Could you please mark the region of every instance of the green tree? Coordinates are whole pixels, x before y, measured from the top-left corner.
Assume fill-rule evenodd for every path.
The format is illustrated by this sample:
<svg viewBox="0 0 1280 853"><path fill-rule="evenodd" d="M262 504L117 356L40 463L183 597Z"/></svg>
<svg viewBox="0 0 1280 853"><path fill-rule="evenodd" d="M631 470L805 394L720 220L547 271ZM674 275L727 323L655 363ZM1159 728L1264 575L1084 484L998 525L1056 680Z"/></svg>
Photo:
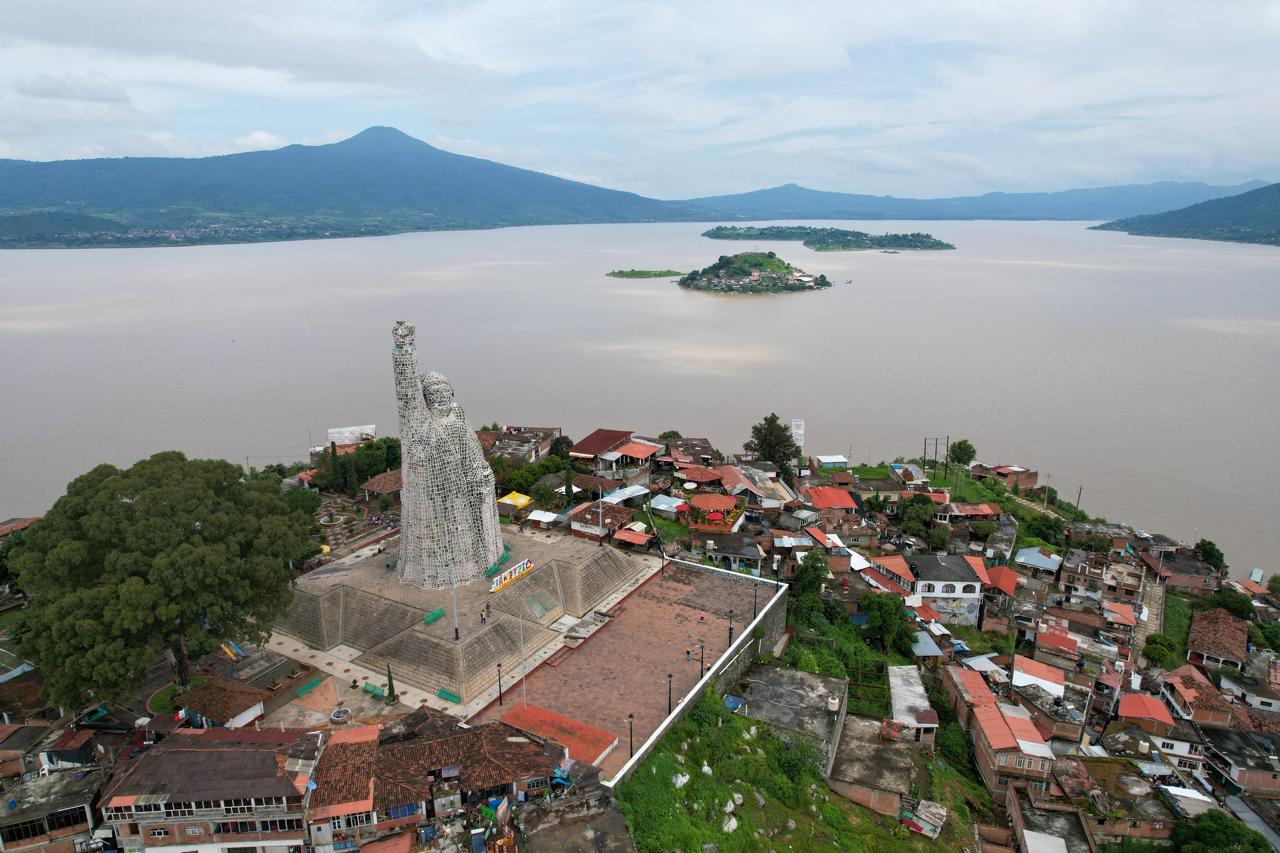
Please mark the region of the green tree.
<svg viewBox="0 0 1280 853"><path fill-rule="evenodd" d="M679 431L672 429L674 430L668 430L661 432L658 436L659 440L666 441L681 439L682 435Z"/></svg>
<svg viewBox="0 0 1280 853"><path fill-rule="evenodd" d="M1174 824L1172 836L1173 847L1180 853L1250 853L1271 853L1273 847L1261 834L1251 829L1238 820L1219 809L1210 809L1189 820L1179 821Z"/></svg>
<svg viewBox="0 0 1280 853"><path fill-rule="evenodd" d="M903 598L896 594L868 592L863 595L859 602L859 611L868 617L868 621L863 630L866 637L880 640L886 651L893 651L905 656L911 656L914 635Z"/></svg>
<svg viewBox="0 0 1280 853"><path fill-rule="evenodd" d="M1032 536L1052 544L1057 543L1063 538L1065 529L1063 520L1056 516L1051 516L1034 512L1026 522L1026 530Z"/></svg>
<svg viewBox="0 0 1280 853"><path fill-rule="evenodd" d="M952 463L967 467L976 457L976 450L973 444L967 439L960 439L951 443L948 448L947 454L948 460Z"/></svg>
<svg viewBox="0 0 1280 853"><path fill-rule="evenodd" d="M293 509L270 482L244 482L239 468L222 460L189 460L179 452L164 452L139 462L125 471L103 464L73 481L43 520L32 526L13 562L23 588L33 599L16 624L15 635L22 654L38 666L44 678L46 698L53 704L75 705L87 690L103 702L127 697L140 686L146 671L163 652L171 655L176 683L190 685L190 660L229 639L260 643L291 601L292 562L306 553L310 519Z"/></svg>
<svg viewBox="0 0 1280 853"><path fill-rule="evenodd" d="M12 556L15 555L24 540L23 531L17 531L0 540L0 585L7 585L11 594L15 594L19 592L15 570L12 565Z"/></svg>
<svg viewBox="0 0 1280 853"><path fill-rule="evenodd" d="M1166 670L1171 670L1176 668L1184 662L1185 650L1174 638L1164 634L1152 634L1147 639L1143 647L1143 653L1149 662L1154 665Z"/></svg>
<svg viewBox="0 0 1280 853"><path fill-rule="evenodd" d="M927 495L915 494L899 505L899 517L898 526L903 532L923 539L928 533L928 527L934 514L934 503Z"/></svg>
<svg viewBox="0 0 1280 853"><path fill-rule="evenodd" d="M1227 567L1224 554L1214 542L1202 538L1194 547L1194 553L1203 562L1220 571Z"/></svg>
<svg viewBox="0 0 1280 853"><path fill-rule="evenodd" d="M561 435L555 437L550 444L550 454L559 458L568 459L569 455L569 450L573 445L572 440L566 436Z"/></svg>
<svg viewBox="0 0 1280 853"><path fill-rule="evenodd" d="M1267 581L1267 588L1271 595L1280 597L1280 572L1269 577Z"/></svg>
<svg viewBox="0 0 1280 853"><path fill-rule="evenodd" d="M1194 602L1193 607L1198 610L1210 610L1221 607L1240 619L1250 619L1254 616L1252 600L1249 596L1230 589L1219 589L1211 595Z"/></svg>
<svg viewBox="0 0 1280 853"><path fill-rule="evenodd" d="M395 501L392 495L387 493L382 493L378 499L378 505L380 512L387 513L394 507Z"/></svg>
<svg viewBox="0 0 1280 853"><path fill-rule="evenodd" d="M776 413L770 413L760 422L752 426L750 439L744 443L744 450L776 465L783 477L788 478L793 474L792 466L800 451L788 426L782 423Z"/></svg>
<svg viewBox="0 0 1280 853"><path fill-rule="evenodd" d="M788 598L792 624L811 625L816 615L822 613L824 608L821 596L821 588L827 578L828 570L827 556L822 550L814 549L804 555L797 565Z"/></svg>
<svg viewBox="0 0 1280 853"><path fill-rule="evenodd" d="M987 520L981 520L974 523L971 529L975 538L985 541L995 532L996 526L994 522Z"/></svg>
<svg viewBox="0 0 1280 853"><path fill-rule="evenodd" d="M529 493L539 506L544 508L553 505L556 501L557 497L555 491L548 485L544 483L538 483L533 486Z"/></svg>
<svg viewBox="0 0 1280 853"><path fill-rule="evenodd" d="M927 533L926 540L930 549L934 551L938 551L945 550L949 544L952 531L950 526L943 524L939 524L929 529Z"/></svg>

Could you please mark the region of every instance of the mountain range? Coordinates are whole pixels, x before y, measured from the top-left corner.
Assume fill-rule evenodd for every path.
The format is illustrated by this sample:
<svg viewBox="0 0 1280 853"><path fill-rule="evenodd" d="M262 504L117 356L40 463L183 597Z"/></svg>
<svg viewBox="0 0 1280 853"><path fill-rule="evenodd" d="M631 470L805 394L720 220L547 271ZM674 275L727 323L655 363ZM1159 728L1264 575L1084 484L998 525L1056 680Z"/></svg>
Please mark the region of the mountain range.
<svg viewBox="0 0 1280 853"><path fill-rule="evenodd" d="M1094 226L1098 229L1123 231L1135 235L1192 238L1257 243L1280 246L1280 184L1273 184L1238 195L1203 202L1180 209L1161 213L1130 217Z"/></svg>
<svg viewBox="0 0 1280 853"><path fill-rule="evenodd" d="M519 225L620 222L733 221L768 219L1068 219L1108 220L1158 212L1255 189L1261 181L1232 187L1170 182L1047 193L992 193L975 197L918 199L825 192L790 185L741 194L674 201L657 200L441 150L390 127L372 127L342 142L200 158L135 157L41 162L0 159L0 247L124 245L175 245L384 234L412 231L502 227Z"/></svg>

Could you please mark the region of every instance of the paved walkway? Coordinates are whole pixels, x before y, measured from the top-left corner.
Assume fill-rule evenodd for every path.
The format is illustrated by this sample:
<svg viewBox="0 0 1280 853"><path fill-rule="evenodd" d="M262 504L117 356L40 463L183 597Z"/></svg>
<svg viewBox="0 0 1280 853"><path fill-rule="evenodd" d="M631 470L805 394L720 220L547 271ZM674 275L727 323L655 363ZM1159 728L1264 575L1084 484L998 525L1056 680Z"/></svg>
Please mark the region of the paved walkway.
<svg viewBox="0 0 1280 853"><path fill-rule="evenodd" d="M1280 836L1263 819L1238 797L1234 796L1227 796L1225 801L1229 809L1246 825L1263 835L1273 846L1276 850L1280 850Z"/></svg>

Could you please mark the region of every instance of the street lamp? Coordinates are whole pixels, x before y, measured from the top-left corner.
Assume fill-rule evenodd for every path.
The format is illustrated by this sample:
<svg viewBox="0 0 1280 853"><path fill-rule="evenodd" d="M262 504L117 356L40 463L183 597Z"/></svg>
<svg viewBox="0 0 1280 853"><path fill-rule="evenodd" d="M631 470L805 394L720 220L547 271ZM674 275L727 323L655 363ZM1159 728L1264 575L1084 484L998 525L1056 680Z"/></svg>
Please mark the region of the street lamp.
<svg viewBox="0 0 1280 853"><path fill-rule="evenodd" d="M629 713L627 719L629 730L629 756L634 757L634 723L635 717L634 713Z"/></svg>
<svg viewBox="0 0 1280 853"><path fill-rule="evenodd" d="M673 673L667 673L666 678L668 685L668 717L672 712L672 689Z"/></svg>
<svg viewBox="0 0 1280 853"><path fill-rule="evenodd" d="M758 598L758 584L753 582L752 586L753 588L753 620L758 614L758 608L757 604Z"/></svg>
<svg viewBox="0 0 1280 853"><path fill-rule="evenodd" d="M697 639L700 646L700 671L699 680L701 680L705 673L705 640L701 639Z"/></svg>
<svg viewBox="0 0 1280 853"><path fill-rule="evenodd" d="M498 700L500 707L503 703L503 694L501 678L502 670L502 665L500 661L497 664L498 688Z"/></svg>
<svg viewBox="0 0 1280 853"><path fill-rule="evenodd" d="M729 644L732 645L734 628L733 627L733 609L731 608L728 612L728 634Z"/></svg>

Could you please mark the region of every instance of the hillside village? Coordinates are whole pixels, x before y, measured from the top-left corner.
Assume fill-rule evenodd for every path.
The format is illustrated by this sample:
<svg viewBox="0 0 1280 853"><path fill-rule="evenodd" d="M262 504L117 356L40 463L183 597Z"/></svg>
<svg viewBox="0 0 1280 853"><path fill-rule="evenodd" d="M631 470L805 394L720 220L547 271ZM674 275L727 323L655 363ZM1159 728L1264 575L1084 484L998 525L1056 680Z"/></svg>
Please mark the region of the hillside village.
<svg viewBox="0 0 1280 853"><path fill-rule="evenodd" d="M1213 542L1192 543L1093 518L1042 485L1029 460L980 462L967 440L916 459L859 467L840 454L805 454L774 415L757 424L745 451L725 454L706 439L601 427L574 442L555 427L491 425L475 433L495 475L497 506L508 541L615 554L647 567L529 666L523 659L473 696L424 689L341 656L309 651L283 622L260 647L234 639L197 662L199 679L180 693L159 661L134 701L51 708L41 698L43 673L7 638L0 687L0 767L10 808L0 818L2 850L315 851L686 849L697 842L727 849L932 849L1086 853L1133 841L1181 845L1199 831L1227 831L1257 843L1237 818L1275 842L1280 818L1280 598L1260 578L1233 579ZM306 464L256 471L314 514L316 541L299 581L383 558L397 540L401 479L397 443L368 427L336 431ZM0 555L16 550L41 521L18 518L0 525ZM611 659L632 656L602 694L591 685ZM7 624L21 618L25 596L14 587L5 601ZM482 625L494 613L482 602L463 618Z"/></svg>

